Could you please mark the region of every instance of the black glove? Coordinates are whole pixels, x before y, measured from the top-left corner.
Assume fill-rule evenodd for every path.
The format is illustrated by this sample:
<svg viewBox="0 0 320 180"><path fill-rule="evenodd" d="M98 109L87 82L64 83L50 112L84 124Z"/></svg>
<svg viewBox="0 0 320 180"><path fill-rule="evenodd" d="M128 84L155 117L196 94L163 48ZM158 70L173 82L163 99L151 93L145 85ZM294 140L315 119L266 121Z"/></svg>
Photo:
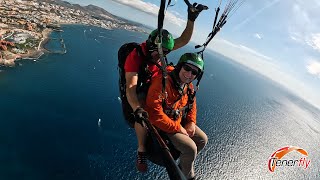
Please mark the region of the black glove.
<svg viewBox="0 0 320 180"><path fill-rule="evenodd" d="M191 6L193 7L188 7L188 19L193 22L194 22L197 17L198 17L199 13L203 10L207 10L208 8L207 6L200 4L195 3Z"/></svg>
<svg viewBox="0 0 320 180"><path fill-rule="evenodd" d="M136 122L140 123L143 127L142 121L144 120L142 119L147 119L149 118L148 113L142 108L140 107L136 109L134 113Z"/></svg>

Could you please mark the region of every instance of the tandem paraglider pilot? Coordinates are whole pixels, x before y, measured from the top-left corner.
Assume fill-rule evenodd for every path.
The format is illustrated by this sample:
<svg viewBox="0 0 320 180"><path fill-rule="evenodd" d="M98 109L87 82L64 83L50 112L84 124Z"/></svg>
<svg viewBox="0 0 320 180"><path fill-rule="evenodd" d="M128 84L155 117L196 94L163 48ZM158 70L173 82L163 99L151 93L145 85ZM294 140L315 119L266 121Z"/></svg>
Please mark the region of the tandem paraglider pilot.
<svg viewBox="0 0 320 180"><path fill-rule="evenodd" d="M166 68L170 71L168 78L166 80L165 94L163 94L161 90L162 86L162 76L160 75L153 79L148 92L146 100L146 109L149 115L149 121L158 129L166 134L174 146L180 153L179 167L187 179L195 179L194 162L198 153L204 148L208 140L207 136L196 124L197 120L196 115L197 111L196 104L196 100L193 94L194 94L192 81L196 79L202 72L204 67L204 63L201 57L195 53L184 53L175 68L171 67Z"/></svg>

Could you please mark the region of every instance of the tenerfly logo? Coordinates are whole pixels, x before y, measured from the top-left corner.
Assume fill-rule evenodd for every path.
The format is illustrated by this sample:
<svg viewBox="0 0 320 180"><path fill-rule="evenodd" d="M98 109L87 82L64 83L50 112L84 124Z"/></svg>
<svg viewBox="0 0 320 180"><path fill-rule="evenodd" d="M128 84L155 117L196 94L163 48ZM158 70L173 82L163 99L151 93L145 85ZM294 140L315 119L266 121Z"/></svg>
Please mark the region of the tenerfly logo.
<svg viewBox="0 0 320 180"><path fill-rule="evenodd" d="M288 146L281 148L274 152L270 157L268 163L268 167L270 172L274 172L276 167L287 167L287 166L291 167L295 166L305 168L303 169L307 169L309 167L311 160L308 159L308 153L304 149L294 146ZM303 155L300 159L282 159L283 156L293 151L297 152Z"/></svg>

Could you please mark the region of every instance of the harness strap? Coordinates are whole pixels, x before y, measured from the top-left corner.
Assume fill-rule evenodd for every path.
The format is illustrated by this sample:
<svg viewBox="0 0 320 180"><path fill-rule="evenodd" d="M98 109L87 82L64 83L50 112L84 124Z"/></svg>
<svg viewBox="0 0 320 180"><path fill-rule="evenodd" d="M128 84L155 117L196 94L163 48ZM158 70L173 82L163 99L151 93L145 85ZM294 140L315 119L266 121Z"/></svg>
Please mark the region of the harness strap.
<svg viewBox="0 0 320 180"><path fill-rule="evenodd" d="M138 53L139 57L141 55L143 58L142 64L138 73L139 75L140 73L140 78L138 78L138 83L139 85L144 84L150 80L151 80L152 76L152 72L148 69L148 63L155 65L158 68L162 71L163 67L157 63L152 60L151 57L145 55L142 50L141 46L137 46L136 49ZM148 89L143 89L146 90Z"/></svg>
<svg viewBox="0 0 320 180"><path fill-rule="evenodd" d="M195 95L195 93L191 93L193 92L188 83L187 91L188 99L187 104L183 107L179 109L174 110L173 108L178 101L182 98L184 92L184 88L181 88L176 78L176 76L174 72L173 71L169 73L169 75L171 78L175 86L178 90L180 94L180 97L176 100L172 106L172 107L169 106L167 102L167 98L164 98L162 102L162 106L164 110L164 113L169 116L174 117L174 119L178 119L182 112L182 117L185 118L186 118L187 113L192 109Z"/></svg>
<svg viewBox="0 0 320 180"><path fill-rule="evenodd" d="M142 50L142 49L140 45L139 44L136 48L137 52L138 52L138 56L141 56L146 57Z"/></svg>

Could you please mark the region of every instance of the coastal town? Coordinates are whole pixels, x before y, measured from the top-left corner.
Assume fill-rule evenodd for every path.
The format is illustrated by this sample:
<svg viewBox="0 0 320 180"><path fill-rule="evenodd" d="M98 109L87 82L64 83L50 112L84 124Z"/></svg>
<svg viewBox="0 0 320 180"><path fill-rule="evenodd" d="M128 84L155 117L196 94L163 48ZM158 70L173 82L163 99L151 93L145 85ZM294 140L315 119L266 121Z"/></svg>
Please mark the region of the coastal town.
<svg viewBox="0 0 320 180"><path fill-rule="evenodd" d="M46 50L44 47L48 40L49 35L53 30L62 31L60 28L62 24L80 24L96 26L107 29L123 29L135 31L143 31L138 27L116 17L99 7L91 5L85 6L84 7L76 4L71 4L67 2L58 0L30 0L26 1L20 0L0 0L0 65L9 66L14 66L16 60L27 58L35 59L41 56Z"/></svg>

